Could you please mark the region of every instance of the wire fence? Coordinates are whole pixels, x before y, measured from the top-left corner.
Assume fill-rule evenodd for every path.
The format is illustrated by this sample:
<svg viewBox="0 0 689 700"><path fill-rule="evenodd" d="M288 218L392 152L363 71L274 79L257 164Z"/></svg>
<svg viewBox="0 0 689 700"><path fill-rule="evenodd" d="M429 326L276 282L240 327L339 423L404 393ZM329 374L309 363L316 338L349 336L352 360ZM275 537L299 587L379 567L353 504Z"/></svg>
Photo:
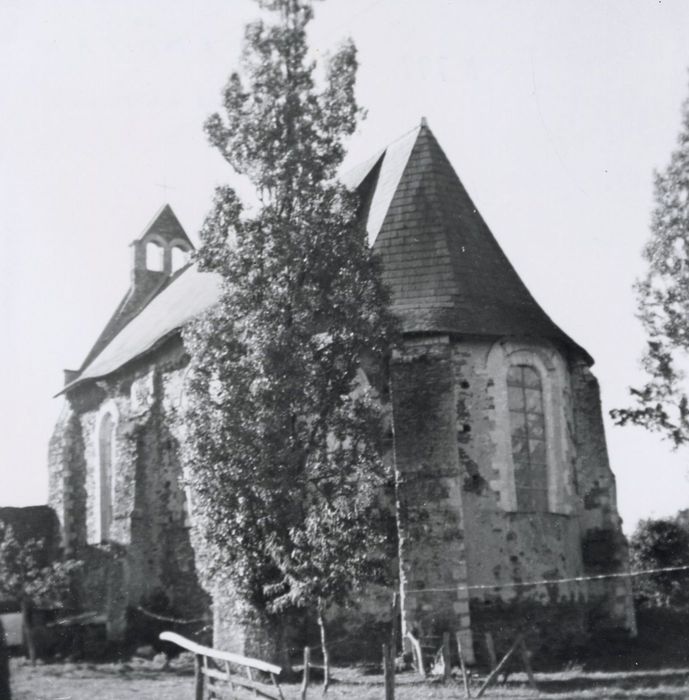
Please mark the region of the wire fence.
<svg viewBox="0 0 689 700"><path fill-rule="evenodd" d="M656 568L635 571L617 572L605 574L558 578L545 578L526 581L511 581L487 584L459 584L449 587L435 587L412 589L404 588L405 593L451 592L457 590L486 590L500 588L511 588L558 584L615 579L633 578L648 575L685 571L689 571L689 564L677 566Z"/></svg>
<svg viewBox="0 0 689 700"><path fill-rule="evenodd" d="M685 572L689 571L689 564L675 566L654 568L632 571L615 572L604 574L570 577L533 579L529 581L517 581L486 584L460 584L449 587L435 587L411 589L405 587L404 594L482 590L492 590L502 588L511 588L608 580L637 578L643 576L660 574ZM141 606L137 606L137 610L146 616L159 621L179 625L191 625L209 621L207 616L189 619L169 616L156 613ZM326 644L329 650L347 643L357 642L357 637L347 636ZM288 653L302 652L305 647L301 646L287 649ZM322 648L320 643L308 647L310 651L318 651ZM198 632L204 632L212 628L212 624L207 624ZM440 639L440 637L425 637L425 640Z"/></svg>

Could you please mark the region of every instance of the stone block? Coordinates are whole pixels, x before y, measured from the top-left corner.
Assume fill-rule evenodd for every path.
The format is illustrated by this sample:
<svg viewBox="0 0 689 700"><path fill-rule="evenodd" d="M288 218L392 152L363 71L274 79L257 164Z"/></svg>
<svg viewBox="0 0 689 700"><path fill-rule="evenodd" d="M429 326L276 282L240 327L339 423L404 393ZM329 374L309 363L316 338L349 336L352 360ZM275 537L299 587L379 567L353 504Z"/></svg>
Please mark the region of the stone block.
<svg viewBox="0 0 689 700"><path fill-rule="evenodd" d="M469 615L469 604L468 599L464 601L457 601L453 603L453 609L455 613L459 614L461 620L461 615Z"/></svg>

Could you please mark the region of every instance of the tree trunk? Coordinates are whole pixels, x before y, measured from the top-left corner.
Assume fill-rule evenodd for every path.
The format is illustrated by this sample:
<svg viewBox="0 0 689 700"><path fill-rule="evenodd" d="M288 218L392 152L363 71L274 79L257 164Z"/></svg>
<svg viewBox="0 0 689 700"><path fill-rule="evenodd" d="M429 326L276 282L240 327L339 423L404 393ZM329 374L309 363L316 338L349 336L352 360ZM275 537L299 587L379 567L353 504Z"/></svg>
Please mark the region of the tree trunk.
<svg viewBox="0 0 689 700"><path fill-rule="evenodd" d="M324 616L325 612L325 604L322 598L319 597L317 610L318 614L318 622L320 630L321 646L323 658L324 681L323 688L323 694L325 695L328 691L330 680L330 664L329 653L327 643L325 620Z"/></svg>
<svg viewBox="0 0 689 700"><path fill-rule="evenodd" d="M30 602L24 598L21 602L22 628L26 652L31 662L31 664L35 666L37 657L31 619L32 613Z"/></svg>
<svg viewBox="0 0 689 700"><path fill-rule="evenodd" d="M9 656L4 629L0 620L0 700L11 700L10 675L9 660Z"/></svg>
<svg viewBox="0 0 689 700"><path fill-rule="evenodd" d="M215 585L213 589L213 646L231 652L264 660L282 667L287 676L291 671L291 667L283 619L279 616L270 616L241 597L227 579L222 579L222 584Z"/></svg>

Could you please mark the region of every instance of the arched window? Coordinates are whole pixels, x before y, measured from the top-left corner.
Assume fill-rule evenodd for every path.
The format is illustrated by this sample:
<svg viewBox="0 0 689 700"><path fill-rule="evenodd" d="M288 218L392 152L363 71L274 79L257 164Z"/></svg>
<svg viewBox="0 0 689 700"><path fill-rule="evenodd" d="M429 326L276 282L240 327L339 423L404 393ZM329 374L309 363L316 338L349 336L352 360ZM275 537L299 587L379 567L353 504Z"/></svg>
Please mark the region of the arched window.
<svg viewBox="0 0 689 700"><path fill-rule="evenodd" d="M101 419L98 430L98 469L97 500L98 506L96 515L98 528L98 541L102 542L110 539L110 532L113 515L113 475L115 442L114 438L115 428L115 420L112 413L105 413Z"/></svg>
<svg viewBox="0 0 689 700"><path fill-rule="evenodd" d="M189 251L186 250L179 246L176 245L171 248L171 259L172 271L174 272L185 266L187 264L189 255Z"/></svg>
<svg viewBox="0 0 689 700"><path fill-rule="evenodd" d="M156 242L150 241L146 245L146 269L154 271L163 271L164 267L164 248Z"/></svg>
<svg viewBox="0 0 689 700"><path fill-rule="evenodd" d="M548 473L546 435L543 390L540 375L534 366L523 364L509 366L507 377L508 401L517 511L548 511Z"/></svg>

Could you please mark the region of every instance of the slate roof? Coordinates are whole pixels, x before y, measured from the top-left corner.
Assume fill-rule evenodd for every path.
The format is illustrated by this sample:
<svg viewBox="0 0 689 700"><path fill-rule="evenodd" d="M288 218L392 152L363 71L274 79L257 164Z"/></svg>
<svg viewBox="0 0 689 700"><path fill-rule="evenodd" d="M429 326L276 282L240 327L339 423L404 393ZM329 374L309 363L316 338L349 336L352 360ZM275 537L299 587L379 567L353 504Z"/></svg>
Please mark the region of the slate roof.
<svg viewBox="0 0 689 700"><path fill-rule="evenodd" d="M385 219L422 127L417 127L389 145L375 156L342 176L343 183L351 189L359 189L364 196L368 195L366 218L366 227L370 246L374 244Z"/></svg>
<svg viewBox="0 0 689 700"><path fill-rule="evenodd" d="M423 123L341 178L345 184L361 192L369 242L382 257L384 280L391 290L393 310L401 317L405 333L447 333L464 336L511 336L547 338L572 350L591 365L593 359L555 324L533 298L489 230L428 126ZM85 380L106 376L151 349L217 300L220 287L219 279L211 273L200 273L193 264L166 283L138 315L131 319L96 353L90 353L79 374L63 391Z"/></svg>
<svg viewBox="0 0 689 700"><path fill-rule="evenodd" d="M192 249L193 246L181 224L169 204L164 204L144 229L138 240L151 236L170 241L176 240L187 243Z"/></svg>
<svg viewBox="0 0 689 700"><path fill-rule="evenodd" d="M519 336L546 338L575 350L592 364L590 356L557 326L536 302L505 255L479 213L430 129L423 122L420 127L387 150L376 166L380 171L369 195L371 203L367 225L370 241L383 260L383 275L392 295L393 309L402 320L404 331L412 333L444 332L469 336Z"/></svg>
<svg viewBox="0 0 689 700"><path fill-rule="evenodd" d="M115 371L128 362L147 352L178 330L188 321L196 316L216 302L220 293L220 278L215 274L199 272L195 265L191 265L179 273L162 292L152 299L139 315L132 319L66 389L84 380L103 377Z"/></svg>

